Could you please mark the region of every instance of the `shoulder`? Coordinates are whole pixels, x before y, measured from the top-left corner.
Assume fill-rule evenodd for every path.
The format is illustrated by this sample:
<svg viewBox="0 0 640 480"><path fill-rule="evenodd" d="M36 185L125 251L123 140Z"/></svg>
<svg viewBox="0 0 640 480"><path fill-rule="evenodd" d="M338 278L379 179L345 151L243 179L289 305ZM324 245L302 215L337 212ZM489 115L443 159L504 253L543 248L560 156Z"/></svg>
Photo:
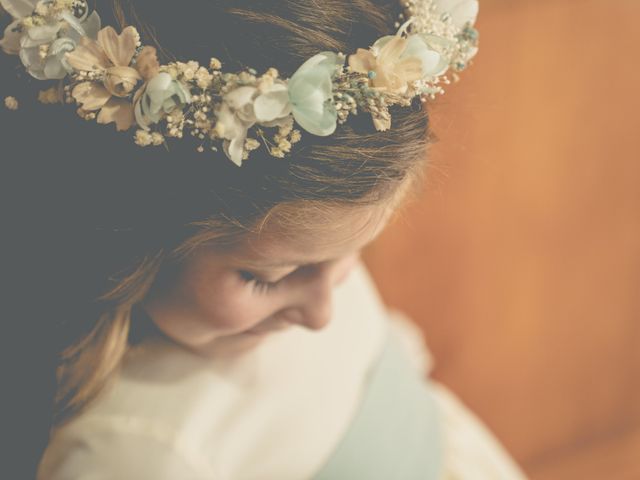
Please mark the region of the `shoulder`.
<svg viewBox="0 0 640 480"><path fill-rule="evenodd" d="M123 478L135 478L139 480L166 480L178 478L186 480L202 480L216 476L205 462L200 458L167 426L143 418L110 416L102 418L93 416L67 425L53 436L41 460L38 470L37 480L69 480L90 478L94 480L109 480Z"/></svg>

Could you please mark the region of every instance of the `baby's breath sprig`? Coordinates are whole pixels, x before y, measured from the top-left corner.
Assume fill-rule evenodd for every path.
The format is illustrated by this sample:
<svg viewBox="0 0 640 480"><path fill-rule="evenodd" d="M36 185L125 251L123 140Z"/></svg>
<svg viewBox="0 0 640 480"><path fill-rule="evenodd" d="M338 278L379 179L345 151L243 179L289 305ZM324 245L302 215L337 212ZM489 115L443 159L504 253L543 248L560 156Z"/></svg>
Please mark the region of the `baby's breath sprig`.
<svg viewBox="0 0 640 480"><path fill-rule="evenodd" d="M290 153L293 145L301 140L301 132L297 129L294 128L294 122L292 117L288 117L284 122L284 123L278 126L278 131L268 138L268 135L263 128L257 128L256 133L272 156L279 158L284 158L286 154Z"/></svg>

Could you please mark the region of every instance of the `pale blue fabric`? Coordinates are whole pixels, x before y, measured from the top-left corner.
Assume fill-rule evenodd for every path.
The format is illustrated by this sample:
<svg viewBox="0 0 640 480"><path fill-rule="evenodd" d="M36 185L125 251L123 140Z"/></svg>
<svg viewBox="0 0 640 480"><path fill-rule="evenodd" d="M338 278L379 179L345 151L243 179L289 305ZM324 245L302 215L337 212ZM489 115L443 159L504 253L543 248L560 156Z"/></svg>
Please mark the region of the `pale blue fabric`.
<svg viewBox="0 0 640 480"><path fill-rule="evenodd" d="M339 444L323 467L311 480L436 480L440 478L443 467L443 441L438 409L429 387L429 382L411 364L394 333L390 332L386 346L370 376L367 389L358 412Z"/></svg>

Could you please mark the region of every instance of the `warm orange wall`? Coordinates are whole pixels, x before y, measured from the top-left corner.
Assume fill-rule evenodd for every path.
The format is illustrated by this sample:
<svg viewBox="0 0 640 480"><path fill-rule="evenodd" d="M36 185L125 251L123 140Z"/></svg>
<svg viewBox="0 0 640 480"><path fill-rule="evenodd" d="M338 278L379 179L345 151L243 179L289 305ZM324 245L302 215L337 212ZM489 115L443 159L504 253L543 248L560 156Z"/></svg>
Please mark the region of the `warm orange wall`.
<svg viewBox="0 0 640 480"><path fill-rule="evenodd" d="M636 0L482 1L480 18L481 48L475 63L432 109L432 124L441 141L431 149L432 165L427 190L365 255L386 301L405 310L422 325L438 362L436 376L448 384L483 417L535 478L571 480L640 478L636 476L609 475L581 466L580 453L640 425L640 157L637 144L640 133L640 57L638 46L640 3ZM567 470L556 466L573 461L575 465Z"/></svg>

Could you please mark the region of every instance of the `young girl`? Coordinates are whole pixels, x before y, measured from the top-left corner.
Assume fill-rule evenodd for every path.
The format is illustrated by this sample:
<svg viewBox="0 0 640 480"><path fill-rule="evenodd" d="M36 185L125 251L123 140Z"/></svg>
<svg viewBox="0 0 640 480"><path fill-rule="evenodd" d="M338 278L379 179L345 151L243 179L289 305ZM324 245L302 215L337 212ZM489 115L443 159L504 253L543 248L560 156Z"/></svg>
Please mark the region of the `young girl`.
<svg viewBox="0 0 640 480"><path fill-rule="evenodd" d="M368 479L521 479L522 474L488 430L444 387L428 379L429 356L415 325L384 307L358 255L387 224L401 202L420 182L429 134L423 100L435 96L476 53L476 0L413 1L402 6L394 0L234 2L97 2L96 12L83 0L0 0L12 18L1 44L29 73L9 84L3 117L12 121L9 148L41 168L46 187L33 189L54 205L60 259L47 316L55 318L39 344L59 353L50 437L38 464L38 480L109 479L235 480ZM69 105L36 106L19 94L36 81L42 81L39 103L76 103L83 122L68 113ZM27 132L38 141L16 140Z"/></svg>

